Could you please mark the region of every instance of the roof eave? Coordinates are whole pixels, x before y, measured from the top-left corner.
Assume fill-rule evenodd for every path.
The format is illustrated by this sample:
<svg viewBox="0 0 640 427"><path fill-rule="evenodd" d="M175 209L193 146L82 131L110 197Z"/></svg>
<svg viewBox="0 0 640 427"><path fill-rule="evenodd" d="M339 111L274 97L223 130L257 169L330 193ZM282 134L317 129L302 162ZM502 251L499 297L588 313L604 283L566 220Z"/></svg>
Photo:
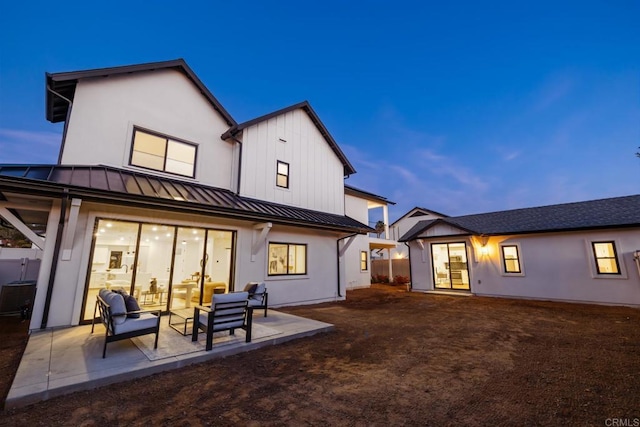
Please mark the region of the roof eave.
<svg viewBox="0 0 640 427"><path fill-rule="evenodd" d="M174 60L132 65L78 71L55 73L45 73L46 79L46 119L54 123L66 120L66 114L55 114L56 102L55 98L61 98L50 91L57 92L56 87L61 84L66 83L74 86L73 92L75 92L75 85L79 79L112 76L110 75L129 74L138 72L172 68L177 69L186 75L198 88L205 97L220 114L228 125L232 127L237 125L237 123L182 58ZM64 108L69 108L66 104ZM66 103L66 101L60 101Z"/></svg>

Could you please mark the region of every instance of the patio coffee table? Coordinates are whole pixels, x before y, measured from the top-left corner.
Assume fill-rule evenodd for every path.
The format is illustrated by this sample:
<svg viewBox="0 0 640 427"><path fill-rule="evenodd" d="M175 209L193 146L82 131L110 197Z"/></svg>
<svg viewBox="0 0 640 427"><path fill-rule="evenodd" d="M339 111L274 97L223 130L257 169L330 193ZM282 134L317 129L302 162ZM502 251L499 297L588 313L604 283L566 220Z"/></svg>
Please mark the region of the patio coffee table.
<svg viewBox="0 0 640 427"><path fill-rule="evenodd" d="M189 334L187 330L188 325L193 322L194 310L193 308L183 308L181 309L174 309L170 310L169 315L169 326L178 332L185 336ZM172 317L177 317L179 321L174 321L172 324Z"/></svg>

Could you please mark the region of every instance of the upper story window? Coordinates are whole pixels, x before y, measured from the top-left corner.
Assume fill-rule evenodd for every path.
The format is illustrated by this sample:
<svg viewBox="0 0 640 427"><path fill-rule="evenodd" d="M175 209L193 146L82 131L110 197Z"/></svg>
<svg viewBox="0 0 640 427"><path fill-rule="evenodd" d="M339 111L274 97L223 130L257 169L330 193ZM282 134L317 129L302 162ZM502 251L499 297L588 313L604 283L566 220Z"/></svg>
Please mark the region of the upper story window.
<svg viewBox="0 0 640 427"><path fill-rule="evenodd" d="M289 188L289 164L281 161L277 161L277 165L276 186L284 188Z"/></svg>
<svg viewBox="0 0 640 427"><path fill-rule="evenodd" d="M172 138L142 130L136 128L134 131L130 164L136 166L189 177L195 177L195 166L197 146L194 144L176 140Z"/></svg>
<svg viewBox="0 0 640 427"><path fill-rule="evenodd" d="M502 245L501 248L503 261L503 265L504 273L522 273L519 253L518 246L514 245Z"/></svg>
<svg viewBox="0 0 640 427"><path fill-rule="evenodd" d="M592 242L592 247L594 255L597 274L621 274L620 267L614 242L612 241L606 241L604 242Z"/></svg>

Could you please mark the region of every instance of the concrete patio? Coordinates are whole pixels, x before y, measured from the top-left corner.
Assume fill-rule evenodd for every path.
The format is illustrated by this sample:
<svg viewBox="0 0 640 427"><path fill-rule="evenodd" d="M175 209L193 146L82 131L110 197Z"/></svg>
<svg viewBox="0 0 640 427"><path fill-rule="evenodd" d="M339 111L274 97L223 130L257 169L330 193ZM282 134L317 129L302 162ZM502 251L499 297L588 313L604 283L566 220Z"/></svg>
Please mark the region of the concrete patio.
<svg viewBox="0 0 640 427"><path fill-rule="evenodd" d="M184 336L169 327L163 316L157 353L151 350L151 359L131 339L108 344L106 359L101 358L104 339L104 327L97 324L95 332L91 335L91 325L46 330L32 333L6 401L6 408L19 407L65 394L150 375L159 372L178 368L212 359L249 351L332 330L334 325L270 310L266 319L257 311L252 319L257 330L270 331L262 336L254 334L250 343L245 343L244 338L226 342L214 340L213 350L207 352L202 349L189 349L187 353L162 356L152 361L154 354L170 351L166 346L187 347L192 345L190 336ZM204 336L200 336L199 341L204 341Z"/></svg>

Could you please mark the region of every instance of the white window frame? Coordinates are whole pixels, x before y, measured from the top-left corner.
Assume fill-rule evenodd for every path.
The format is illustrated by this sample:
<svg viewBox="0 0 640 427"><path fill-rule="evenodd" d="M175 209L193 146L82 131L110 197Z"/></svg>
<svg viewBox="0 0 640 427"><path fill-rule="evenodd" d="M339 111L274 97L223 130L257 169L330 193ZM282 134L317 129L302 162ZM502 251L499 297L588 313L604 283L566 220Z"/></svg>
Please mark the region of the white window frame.
<svg viewBox="0 0 640 427"><path fill-rule="evenodd" d="M499 249L500 267L501 275L507 277L521 277L525 276L525 269L522 250L519 242L503 242L499 244ZM506 265L505 261L503 248L511 246L515 246L518 254L518 259L520 267L520 272L506 272Z"/></svg>
<svg viewBox="0 0 640 427"><path fill-rule="evenodd" d="M601 238L595 238L585 239L585 245L586 253L589 263L590 271L592 278L597 279L624 280L628 279L628 274L624 259L624 253L620 251L621 245L618 239L603 237ZM613 243L617 259L619 270L619 274L605 273L598 273L598 267L597 269L596 259L593 247L593 243Z"/></svg>

